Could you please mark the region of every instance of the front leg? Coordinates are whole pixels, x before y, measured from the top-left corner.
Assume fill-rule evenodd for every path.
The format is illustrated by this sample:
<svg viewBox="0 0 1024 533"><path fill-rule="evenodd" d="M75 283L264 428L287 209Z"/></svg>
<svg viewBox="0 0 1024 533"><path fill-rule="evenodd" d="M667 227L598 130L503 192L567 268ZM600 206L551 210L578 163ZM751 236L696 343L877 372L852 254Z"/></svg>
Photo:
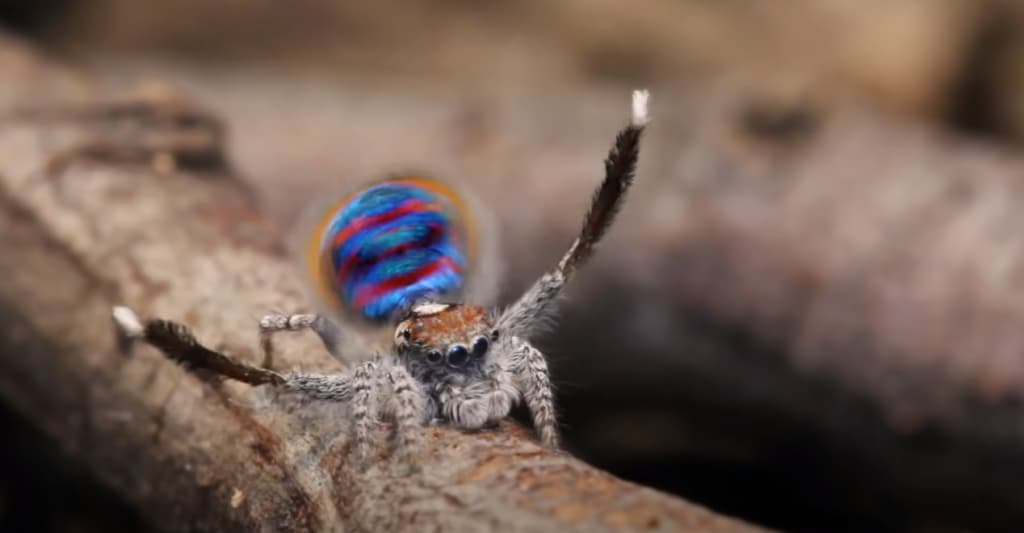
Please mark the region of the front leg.
<svg viewBox="0 0 1024 533"><path fill-rule="evenodd" d="M428 418L427 407L427 397L421 386L409 373L404 366L392 363L387 370L387 377L393 396L390 406L390 411L394 414L396 426L397 447L408 463L413 466L413 456L419 449L421 445L421 428Z"/></svg>
<svg viewBox="0 0 1024 533"><path fill-rule="evenodd" d="M552 388L549 371L544 355L527 341L519 338L513 338L514 344L512 355L512 370L517 384L531 413L535 429L539 434L542 444L552 448L557 448L559 444L556 415L554 406Z"/></svg>
<svg viewBox="0 0 1024 533"><path fill-rule="evenodd" d="M487 423L496 423L507 416L514 405L518 404L521 399L520 390L514 385L514 374L507 369L502 363L488 364L487 375L489 381L488 385L491 392L487 397L490 417Z"/></svg>

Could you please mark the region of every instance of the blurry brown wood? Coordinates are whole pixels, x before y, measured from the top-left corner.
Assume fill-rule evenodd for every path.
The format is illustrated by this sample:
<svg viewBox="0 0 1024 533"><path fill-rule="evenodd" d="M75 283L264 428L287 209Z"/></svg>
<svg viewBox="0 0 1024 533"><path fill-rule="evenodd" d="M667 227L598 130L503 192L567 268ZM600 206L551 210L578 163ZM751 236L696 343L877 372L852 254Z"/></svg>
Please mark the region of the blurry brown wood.
<svg viewBox="0 0 1024 533"><path fill-rule="evenodd" d="M1024 433L1023 246L1019 210L1024 164L1019 155L967 139L950 137L861 110L835 111L802 104L754 105L742 96L690 87L654 87L654 123L647 138L636 189L601 252L572 289L560 327L547 341L574 449L625 470L649 460L668 482L695 479L694 467L709 462L750 467L727 483L718 471L702 474L728 486L729 497L801 513L831 505L835 513L997 529L1024 523ZM508 98L396 89L386 84L329 87L271 73L263 78L198 76L195 85L232 126L232 152L275 213L289 215L310 196L331 192L411 160L424 161L471 183L503 220L511 296L552 263L571 238L612 133L624 117L614 111L627 90L529 93ZM119 280L126 302L198 325L202 338L238 349L255 344L252 323L266 309L307 310L284 265L258 273L208 249L203 238L183 238L173 248L204 250L189 261L151 250L161 268L143 271L121 258L94 260L99 279ZM237 242L276 241L275 230L260 226L248 203L231 208L242 187L197 175L158 181L175 192L167 209L191 200L198 182L208 192L204 217L190 222L227 231ZM45 191L26 184L34 163L9 173L35 211L59 222L56 234L66 240L80 224ZM75 171L56 181L68 206L88 198L95 183L76 178L112 152L94 147L70 151L89 158L57 157ZM183 376L158 364L150 353L126 361L125 372L154 369L152 382L166 392L179 390L164 380ZM40 151L19 132L5 164L20 165ZM50 125L45 148L66 155L75 138ZM112 246L101 239L76 236L74 249L90 253ZM194 397L177 391L169 396L167 414L200 410L180 407ZM103 213L149 221L129 201ZM41 276L47 261L34 270L9 262L8 276ZM107 343L100 304L90 326ZM213 289L203 279L211 272L233 272ZM37 85L14 85L35 99L48 90ZM691 462L672 471L660 461L681 456ZM324 364L323 358L293 355L292 364ZM43 312L59 316L68 299L56 299ZM804 489L792 494L774 487L787 481ZM152 153L154 140L123 153ZM38 294L13 297L31 309ZM162 224L157 240L182 229ZM286 296L251 287L285 287ZM138 271L154 281L131 285ZM63 339L65 318L50 333ZM234 398L249 398L243 389L228 389Z"/></svg>
<svg viewBox="0 0 1024 533"><path fill-rule="evenodd" d="M810 103L760 104L699 93L687 103L661 101L660 120L651 128L639 185L607 250L579 280L549 352L566 355L554 369L575 385L563 404L570 411L585 405L580 417L569 419L594 461L628 467L633 462L689 459L679 471L713 460L751 468L737 480L782 476L804 491L787 497L771 490L772 480L746 496L773 493L797 514L815 509L832 518L848 516L911 527L937 525L1000 531L1024 528L1024 282L1024 158L998 147L901 123L867 110L821 109ZM615 435L630 435L638 445L615 447ZM588 365L574 364L570 354L587 353Z"/></svg>
<svg viewBox="0 0 1024 533"><path fill-rule="evenodd" d="M551 357L570 444L587 459L697 494L704 485L729 487L707 497L793 521L815 512L827 525L855 517L884 523L951 524L993 529L1024 523L1024 425L1024 339L1022 220L1024 159L1004 148L894 120L871 110L830 108L799 100L755 101L728 85L653 87L653 124L646 138L636 186L599 254L575 282L556 331L540 343ZM288 220L307 198L333 192L409 161L430 162L426 169L467 182L500 217L507 262L506 299L514 296L556 259L572 237L610 138L625 117L618 109L629 88L463 95L437 94L425 88L347 85L268 77L193 83L234 125L232 146L273 212ZM285 93L304 97L274 110L258 104ZM280 150L293 131L303 131L303 143Z"/></svg>
<svg viewBox="0 0 1024 533"><path fill-rule="evenodd" d="M531 433L514 424L472 435L438 427L427 430L421 473L409 475L385 448L366 474L351 469L343 424L329 407L290 414L272 406L260 392L233 384L212 388L143 346L130 357L117 352L109 318L111 304L124 304L194 325L202 340L251 359L259 313L298 309L303 300L298 282L276 246L278 233L258 211L246 186L232 177L222 156L220 123L190 104L153 87L128 100L111 100L95 93L87 83L40 61L14 43L0 43L0 181L0 386L0 397L57 441L163 530L314 531L558 531L755 531L751 527L657 492L622 481L566 455L539 448ZM282 365L330 369L336 366L309 338L295 337L287 341Z"/></svg>

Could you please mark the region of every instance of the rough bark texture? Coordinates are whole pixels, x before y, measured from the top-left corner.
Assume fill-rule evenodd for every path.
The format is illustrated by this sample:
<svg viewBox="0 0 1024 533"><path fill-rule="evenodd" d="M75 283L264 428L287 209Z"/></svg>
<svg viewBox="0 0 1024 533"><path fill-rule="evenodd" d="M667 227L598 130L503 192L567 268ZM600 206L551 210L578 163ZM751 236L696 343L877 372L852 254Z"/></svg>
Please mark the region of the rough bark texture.
<svg viewBox="0 0 1024 533"><path fill-rule="evenodd" d="M117 103L102 99L86 83L40 63L29 53L9 43L0 46L0 71L5 73L0 99L0 272L0 396L88 465L103 480L144 511L154 526L169 530L539 531L550 530L750 531L755 529L666 495L616 479L569 456L540 449L530 433L513 424L472 435L437 427L428 429L421 473L408 476L383 446L372 469L362 474L350 468L344 426L329 408L289 413L254 390L232 384L216 387L200 381L145 348L128 357L117 352L109 318L110 305L119 303L192 324L203 341L254 359L256 318L265 311L297 309L304 300L293 272L276 246L278 233L256 209L246 186L232 177L221 156L219 123L190 105L155 92ZM310 338L283 339L281 365L331 369L333 363Z"/></svg>

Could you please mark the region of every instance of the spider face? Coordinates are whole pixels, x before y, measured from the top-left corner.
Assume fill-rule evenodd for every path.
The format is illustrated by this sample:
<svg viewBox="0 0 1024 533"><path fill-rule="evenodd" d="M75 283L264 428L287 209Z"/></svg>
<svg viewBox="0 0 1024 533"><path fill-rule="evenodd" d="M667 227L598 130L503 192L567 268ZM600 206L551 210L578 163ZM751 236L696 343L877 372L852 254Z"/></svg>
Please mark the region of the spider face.
<svg viewBox="0 0 1024 533"><path fill-rule="evenodd" d="M470 305L428 302L418 304L411 309L408 317L397 325L394 338L397 351L425 362L433 368L445 367L454 370L467 370L481 366L490 348L492 341L496 339L496 333L484 308Z"/></svg>

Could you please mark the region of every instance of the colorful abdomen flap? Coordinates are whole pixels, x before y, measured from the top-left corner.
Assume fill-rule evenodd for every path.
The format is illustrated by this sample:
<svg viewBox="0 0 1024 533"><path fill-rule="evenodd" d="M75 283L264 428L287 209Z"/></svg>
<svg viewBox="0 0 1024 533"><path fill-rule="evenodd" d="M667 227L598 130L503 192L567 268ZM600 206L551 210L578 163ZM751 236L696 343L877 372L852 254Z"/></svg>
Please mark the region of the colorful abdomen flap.
<svg viewBox="0 0 1024 533"><path fill-rule="evenodd" d="M306 262L318 290L326 301L343 314L355 313L375 322L387 320L419 299L449 297L458 293L463 287L471 256L471 221L464 201L452 188L435 181L423 178L396 178L370 185L334 204L317 223L309 240Z"/></svg>

